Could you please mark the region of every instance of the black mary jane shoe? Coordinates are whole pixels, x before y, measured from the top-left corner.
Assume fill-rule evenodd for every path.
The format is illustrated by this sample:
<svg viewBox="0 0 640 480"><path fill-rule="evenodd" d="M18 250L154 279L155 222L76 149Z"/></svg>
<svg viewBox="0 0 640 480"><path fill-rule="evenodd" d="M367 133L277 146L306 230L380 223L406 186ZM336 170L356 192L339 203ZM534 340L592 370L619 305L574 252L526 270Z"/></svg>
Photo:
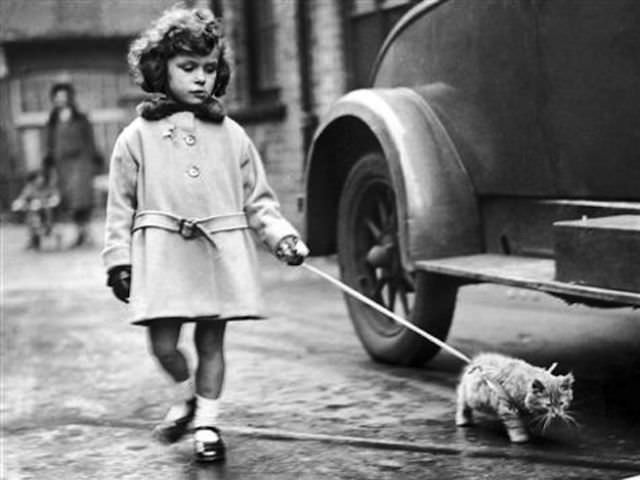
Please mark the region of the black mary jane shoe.
<svg viewBox="0 0 640 480"><path fill-rule="evenodd" d="M217 462L225 459L226 449L219 430L215 427L211 426L205 426L203 427L198 427L194 430L194 434L201 430L208 430L214 432L217 438L215 441L207 442L199 441L195 439L194 440L195 459L200 462Z"/></svg>
<svg viewBox="0 0 640 480"><path fill-rule="evenodd" d="M178 441L187 433L189 424L193 419L195 412L196 398L186 401L187 407L187 412L184 416L171 420L164 420L154 428L152 434L155 439L161 443L168 444L176 443Z"/></svg>

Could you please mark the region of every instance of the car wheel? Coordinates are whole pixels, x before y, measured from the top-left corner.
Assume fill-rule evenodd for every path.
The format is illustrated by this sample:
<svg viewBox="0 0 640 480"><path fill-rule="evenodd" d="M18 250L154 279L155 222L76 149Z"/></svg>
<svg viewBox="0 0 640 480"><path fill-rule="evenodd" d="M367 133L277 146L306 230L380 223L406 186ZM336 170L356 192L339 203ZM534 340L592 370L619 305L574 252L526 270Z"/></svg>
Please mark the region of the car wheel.
<svg viewBox="0 0 640 480"><path fill-rule="evenodd" d="M347 178L340 199L338 225L338 256L342 281L378 303L442 340L446 339L452 320L458 284L450 278L420 272L414 273L403 268L399 251L397 201L384 156L378 152L364 154L354 165ZM432 358L440 348L354 298L345 295L348 310L357 334L365 349L373 359L387 363L403 365L419 365Z"/></svg>

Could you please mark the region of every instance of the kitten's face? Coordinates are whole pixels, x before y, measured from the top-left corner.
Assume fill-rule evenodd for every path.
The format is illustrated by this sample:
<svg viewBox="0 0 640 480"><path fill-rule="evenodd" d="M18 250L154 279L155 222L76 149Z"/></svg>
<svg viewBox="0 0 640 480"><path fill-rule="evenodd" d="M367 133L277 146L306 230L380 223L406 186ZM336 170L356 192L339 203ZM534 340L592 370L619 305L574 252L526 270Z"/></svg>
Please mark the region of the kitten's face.
<svg viewBox="0 0 640 480"><path fill-rule="evenodd" d="M525 398L525 405L528 411L543 420L545 428L552 419L559 418L567 422L574 421L568 412L573 396L573 388L574 378L572 374L562 376L556 376L548 375L543 378L532 380Z"/></svg>

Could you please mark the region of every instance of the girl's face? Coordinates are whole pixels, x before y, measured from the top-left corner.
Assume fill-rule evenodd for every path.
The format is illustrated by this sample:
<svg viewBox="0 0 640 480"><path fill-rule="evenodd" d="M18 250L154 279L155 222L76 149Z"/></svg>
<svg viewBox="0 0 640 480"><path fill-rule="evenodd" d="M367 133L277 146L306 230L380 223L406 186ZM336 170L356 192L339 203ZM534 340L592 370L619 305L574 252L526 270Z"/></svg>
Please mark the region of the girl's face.
<svg viewBox="0 0 640 480"><path fill-rule="evenodd" d="M167 61L168 87L173 97L178 101L187 104L194 105L202 102L211 95L216 77L219 54L219 50L216 46L209 54L204 56L191 54L180 54L172 58Z"/></svg>

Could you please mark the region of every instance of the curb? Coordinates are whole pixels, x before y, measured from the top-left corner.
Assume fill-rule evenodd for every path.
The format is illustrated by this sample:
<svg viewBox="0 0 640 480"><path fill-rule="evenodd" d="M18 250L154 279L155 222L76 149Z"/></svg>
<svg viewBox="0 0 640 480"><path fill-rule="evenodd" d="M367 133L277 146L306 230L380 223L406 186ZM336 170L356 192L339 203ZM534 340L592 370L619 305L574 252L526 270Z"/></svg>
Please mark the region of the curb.
<svg viewBox="0 0 640 480"><path fill-rule="evenodd" d="M259 428L226 426L222 425L222 430L240 435L273 440L288 441L312 441L337 444L374 449L429 453L433 454L454 455L471 458L498 458L510 460L521 460L534 463L551 464L603 469L622 470L634 472L640 472L640 461L635 461L629 458L605 458L588 455L562 454L547 452L522 451L523 446L511 446L503 448L487 447L453 447L431 442L421 443L338 435L304 433L280 430Z"/></svg>
<svg viewBox="0 0 640 480"><path fill-rule="evenodd" d="M479 458L516 460L533 463L559 465L625 471L636 473L640 472L640 460L624 457L609 457L536 451L531 451L524 445L499 447L450 446L434 442L412 442L387 439L374 439L363 437L299 432L275 429L237 426L221 423L220 428L223 432L253 438L277 441L298 441L313 442L373 449L426 453L436 455L458 456L466 458ZM26 425L16 428L0 428L3 435L21 433L42 428L49 428L66 425L93 426L105 428L127 428L139 430L151 430L155 423L142 421L129 421L76 417L53 419L45 425L30 426Z"/></svg>

